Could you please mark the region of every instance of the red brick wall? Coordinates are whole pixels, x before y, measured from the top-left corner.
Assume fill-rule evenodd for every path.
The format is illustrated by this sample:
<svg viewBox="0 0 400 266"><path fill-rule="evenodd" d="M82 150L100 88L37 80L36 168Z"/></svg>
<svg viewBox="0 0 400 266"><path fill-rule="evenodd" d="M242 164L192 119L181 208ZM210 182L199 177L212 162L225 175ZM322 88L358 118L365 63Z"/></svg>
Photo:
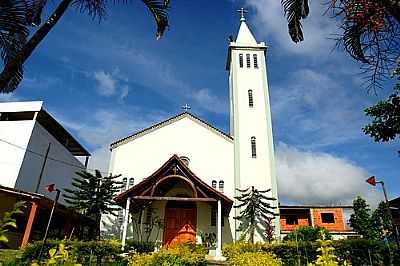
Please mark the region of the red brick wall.
<svg viewBox="0 0 400 266"><path fill-rule="evenodd" d="M294 210L290 211L282 211L280 215L280 222L281 230L284 231L292 231L301 226L311 226L309 216L309 212L301 212ZM296 215L298 218L298 224L296 225L287 224L286 221L286 215Z"/></svg>
<svg viewBox="0 0 400 266"><path fill-rule="evenodd" d="M317 226L323 227L330 231L344 231L346 230L344 222L343 211L341 208L322 208L320 209L312 209L311 208L314 225ZM334 223L322 223L321 217L321 213L333 213L334 215Z"/></svg>

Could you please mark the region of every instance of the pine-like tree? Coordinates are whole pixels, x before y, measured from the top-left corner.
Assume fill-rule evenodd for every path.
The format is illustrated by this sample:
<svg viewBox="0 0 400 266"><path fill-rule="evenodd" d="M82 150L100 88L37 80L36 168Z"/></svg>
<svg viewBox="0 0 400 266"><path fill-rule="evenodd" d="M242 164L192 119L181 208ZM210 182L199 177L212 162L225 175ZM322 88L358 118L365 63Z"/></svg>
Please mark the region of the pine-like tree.
<svg viewBox="0 0 400 266"><path fill-rule="evenodd" d="M96 220L96 236L98 240L100 236L100 223L102 214L108 214L115 215L115 212L119 209L113 201L113 197L119 192L122 187L122 183L115 180L120 176L107 176L103 177L100 172L101 171L96 170L94 175L85 171L77 172L78 177L73 179L72 185L75 189L63 189L67 194L64 195L65 201L71 205L71 207L80 211L87 216Z"/></svg>
<svg viewBox="0 0 400 266"><path fill-rule="evenodd" d="M237 231L242 232L242 238L246 238L247 235L249 243L254 243L254 238L256 231L262 236L269 238L268 233L272 228L272 217L278 215L278 214L273 211L277 208L271 205L270 202L277 200L274 198L265 196L271 189L260 191L252 186L248 188L243 190L237 189L242 195L235 197L240 203L233 208L241 208L240 215L235 217L233 217L241 222L241 223Z"/></svg>

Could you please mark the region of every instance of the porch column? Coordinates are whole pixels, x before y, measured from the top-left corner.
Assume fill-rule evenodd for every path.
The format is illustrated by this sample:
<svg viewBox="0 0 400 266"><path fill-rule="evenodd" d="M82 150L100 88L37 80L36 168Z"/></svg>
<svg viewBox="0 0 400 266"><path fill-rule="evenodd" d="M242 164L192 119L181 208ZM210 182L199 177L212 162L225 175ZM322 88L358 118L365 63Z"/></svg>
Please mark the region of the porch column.
<svg viewBox="0 0 400 266"><path fill-rule="evenodd" d="M124 215L123 226L122 239L122 243L121 250L124 251L126 243L126 238L128 225L129 213L130 201L130 197L128 197L126 203Z"/></svg>
<svg viewBox="0 0 400 266"><path fill-rule="evenodd" d="M33 224L35 218L38 205L38 202L34 201L32 201L28 219L25 229L23 237L21 244L21 247L25 247L28 244L31 233L32 228Z"/></svg>
<svg viewBox="0 0 400 266"><path fill-rule="evenodd" d="M221 201L220 198L217 202L217 242L216 253L216 257L220 257L222 254L222 214Z"/></svg>

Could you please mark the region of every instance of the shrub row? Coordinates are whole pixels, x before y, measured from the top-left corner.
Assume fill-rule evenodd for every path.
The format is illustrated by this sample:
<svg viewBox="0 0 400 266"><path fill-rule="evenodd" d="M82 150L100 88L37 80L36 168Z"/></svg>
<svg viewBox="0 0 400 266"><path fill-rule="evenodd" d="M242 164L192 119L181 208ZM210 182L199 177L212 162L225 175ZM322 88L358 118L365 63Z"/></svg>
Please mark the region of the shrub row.
<svg viewBox="0 0 400 266"><path fill-rule="evenodd" d="M354 265L400 265L400 261L394 245L389 245L382 242L360 239L355 239L353 240L345 240L333 241L333 246L335 249L335 254L340 261L347 261ZM223 253L227 258L231 258L247 252L254 253L261 252L268 253L272 253L282 261L283 265L306 265L317 258L319 246L317 242L288 242L290 241L272 244L254 244L240 243L225 245L223 249Z"/></svg>

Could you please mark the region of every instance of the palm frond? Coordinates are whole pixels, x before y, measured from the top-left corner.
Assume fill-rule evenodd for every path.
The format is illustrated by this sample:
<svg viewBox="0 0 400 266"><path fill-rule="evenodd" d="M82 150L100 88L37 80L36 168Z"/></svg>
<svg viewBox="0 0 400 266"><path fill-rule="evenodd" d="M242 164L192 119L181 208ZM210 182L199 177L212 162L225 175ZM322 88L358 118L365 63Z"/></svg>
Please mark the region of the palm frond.
<svg viewBox="0 0 400 266"><path fill-rule="evenodd" d="M297 43L304 40L302 28L301 20L307 17L309 13L309 9L308 0L283 0L281 1L288 23L288 29L292 40Z"/></svg>
<svg viewBox="0 0 400 266"><path fill-rule="evenodd" d="M100 20L104 17L106 16L106 0L74 0L73 5L77 7L81 13L86 13L94 19L97 18Z"/></svg>
<svg viewBox="0 0 400 266"><path fill-rule="evenodd" d="M156 22L157 27L157 31L156 35L157 39L160 39L168 26L168 12L167 12L169 4L169 0L142 0L152 14Z"/></svg>

